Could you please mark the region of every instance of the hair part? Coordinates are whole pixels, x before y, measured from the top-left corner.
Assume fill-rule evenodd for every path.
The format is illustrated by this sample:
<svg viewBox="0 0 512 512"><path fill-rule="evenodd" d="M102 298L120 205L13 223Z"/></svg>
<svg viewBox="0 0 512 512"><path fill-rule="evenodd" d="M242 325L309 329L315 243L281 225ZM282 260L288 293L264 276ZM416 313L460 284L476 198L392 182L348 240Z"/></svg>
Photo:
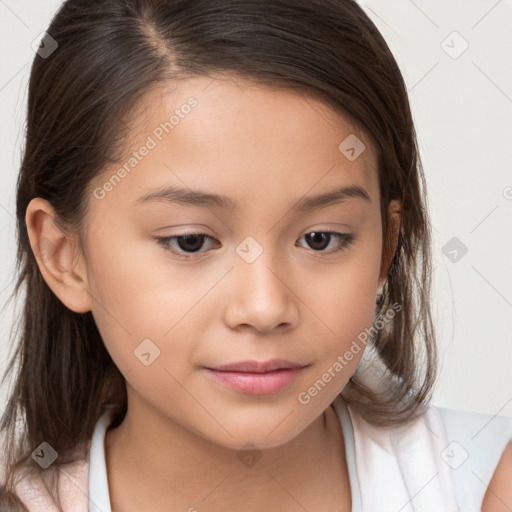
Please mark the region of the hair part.
<svg viewBox="0 0 512 512"><path fill-rule="evenodd" d="M28 203L37 196L49 201L64 232L79 235L82 243L93 182L105 168L119 160L134 108L152 91L164 84L199 76L236 76L260 85L293 90L324 102L368 136L377 155L384 249L393 258L377 314L397 303L403 307L370 341L368 348L375 357L370 363L366 358L340 394L372 424L402 425L428 405L436 373L436 347L430 307L431 254L430 223L426 207L426 189L406 87L398 66L381 34L355 0L95 0L68 0L62 5L47 30L59 46L46 60L36 54L30 74L26 142L17 184L17 278L12 300L26 289L15 347L2 383L11 375L15 376L0 428L6 435L6 484L0 487L0 506L22 507L13 490L15 470L23 467L42 472L29 457L33 449L46 440L60 455L51 468L76 460L84 453L95 426L106 407L114 407L114 427L122 422L128 405L124 378L107 352L91 313L78 314L65 307L49 288L41 275L29 241L25 219ZM391 242L391 223L387 207L392 199L401 201L401 226L396 249ZM368 377L381 367L379 383ZM58 504L55 485L49 482Z"/></svg>

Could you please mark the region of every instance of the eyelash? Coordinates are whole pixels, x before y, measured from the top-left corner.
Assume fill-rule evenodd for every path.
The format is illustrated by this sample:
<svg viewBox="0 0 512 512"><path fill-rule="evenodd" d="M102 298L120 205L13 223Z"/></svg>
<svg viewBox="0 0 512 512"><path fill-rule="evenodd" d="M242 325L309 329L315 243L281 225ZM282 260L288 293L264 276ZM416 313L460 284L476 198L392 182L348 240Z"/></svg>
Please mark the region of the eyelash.
<svg viewBox="0 0 512 512"><path fill-rule="evenodd" d="M200 251L188 252L181 252L176 250L171 247L171 241L189 236L204 237L214 240L212 237L204 233L198 233L191 232L180 235L175 235L167 237L156 237L154 238L160 246L162 246L166 252L167 251L183 259L189 259L196 258L194 255ZM307 235L314 233L328 234L332 237L337 238L340 243L341 241L341 246L333 250L332 249L328 251L310 249L316 253L324 253L327 255L342 252L355 241L355 236L351 233L341 233L333 231L323 231L311 231L300 237L301 238ZM330 244L331 239L329 241Z"/></svg>

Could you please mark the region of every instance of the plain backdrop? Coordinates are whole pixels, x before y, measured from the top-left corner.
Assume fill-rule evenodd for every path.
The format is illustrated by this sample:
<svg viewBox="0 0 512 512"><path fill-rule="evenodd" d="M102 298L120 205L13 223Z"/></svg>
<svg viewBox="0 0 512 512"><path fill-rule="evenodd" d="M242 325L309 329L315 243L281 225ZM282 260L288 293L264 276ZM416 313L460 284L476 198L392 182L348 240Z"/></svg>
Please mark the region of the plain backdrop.
<svg viewBox="0 0 512 512"><path fill-rule="evenodd" d="M427 181L434 242L434 307L440 350L440 370L433 403L447 407L512 416L512 102L512 0L361 0L360 3L385 37L398 62L408 87ZM0 306L6 306L0 317L0 373L5 369L10 342L9 331L13 322L13 305L7 302L13 286L16 242L15 219L15 187L23 144L27 87L31 62L34 56L31 44L44 31L61 2L53 0L0 0L0 126L1 146L0 197ZM0 411L5 406L6 388L0 391Z"/></svg>

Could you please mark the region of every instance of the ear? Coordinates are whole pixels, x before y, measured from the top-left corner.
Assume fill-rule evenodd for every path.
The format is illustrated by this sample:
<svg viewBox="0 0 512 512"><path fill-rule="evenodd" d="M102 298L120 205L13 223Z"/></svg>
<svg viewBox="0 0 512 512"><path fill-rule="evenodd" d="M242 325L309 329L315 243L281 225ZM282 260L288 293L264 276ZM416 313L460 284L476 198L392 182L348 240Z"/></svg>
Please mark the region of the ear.
<svg viewBox="0 0 512 512"><path fill-rule="evenodd" d="M40 271L48 286L65 306L76 313L84 313L91 310L92 299L88 289L87 276L85 262L78 245L76 238L66 233L59 225L57 217L50 203L42 198L33 198L27 207L25 219L30 244Z"/></svg>
<svg viewBox="0 0 512 512"><path fill-rule="evenodd" d="M383 247L381 263L379 279L379 287L383 286L387 278L388 273L395 253L398 245L398 239L400 231L401 221L401 202L398 200L390 200L389 207L390 224L388 227L391 233L387 243L383 243Z"/></svg>

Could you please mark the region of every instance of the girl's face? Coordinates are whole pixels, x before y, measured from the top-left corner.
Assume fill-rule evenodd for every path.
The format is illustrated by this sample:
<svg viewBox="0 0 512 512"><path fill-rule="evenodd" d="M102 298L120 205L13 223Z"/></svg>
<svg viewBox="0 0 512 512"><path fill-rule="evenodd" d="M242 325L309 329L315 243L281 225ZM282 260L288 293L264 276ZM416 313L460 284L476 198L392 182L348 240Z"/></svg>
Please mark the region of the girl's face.
<svg viewBox="0 0 512 512"><path fill-rule="evenodd" d="M127 380L129 421L157 421L178 426L227 447L238 448L250 443L262 448L280 445L295 437L319 416L348 382L364 352L361 333L371 326L381 273L382 239L376 156L368 141L324 104L288 91L278 91L231 80L196 79L186 81L165 95L152 93L133 121L125 159L109 169L94 184L87 221L86 253L83 262L92 313L109 353ZM222 366L249 361L275 366L237 367L238 372L217 370Z"/></svg>

